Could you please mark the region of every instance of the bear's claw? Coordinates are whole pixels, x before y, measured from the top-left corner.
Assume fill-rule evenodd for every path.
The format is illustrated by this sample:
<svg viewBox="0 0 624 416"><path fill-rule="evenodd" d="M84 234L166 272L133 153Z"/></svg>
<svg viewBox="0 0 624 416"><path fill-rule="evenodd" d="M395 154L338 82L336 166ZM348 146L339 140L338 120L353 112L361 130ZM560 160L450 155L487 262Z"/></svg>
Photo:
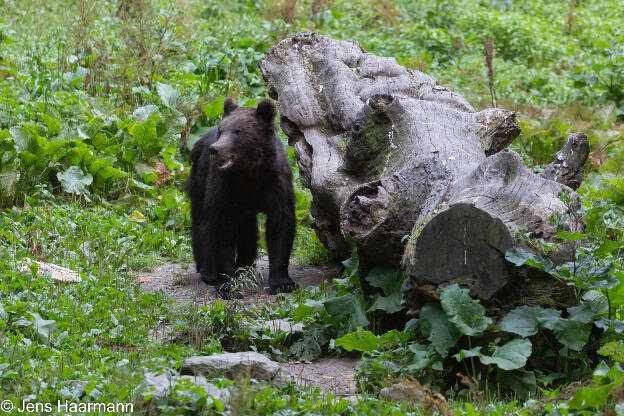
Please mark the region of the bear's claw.
<svg viewBox="0 0 624 416"><path fill-rule="evenodd" d="M205 283L208 285L212 286L216 286L222 284L227 281L227 276L214 273L212 273L200 272L200 279Z"/></svg>
<svg viewBox="0 0 624 416"><path fill-rule="evenodd" d="M269 286L268 291L271 295L275 295L279 293L290 293L296 290L298 286L291 278L287 277L283 277L276 281L275 282L269 281Z"/></svg>

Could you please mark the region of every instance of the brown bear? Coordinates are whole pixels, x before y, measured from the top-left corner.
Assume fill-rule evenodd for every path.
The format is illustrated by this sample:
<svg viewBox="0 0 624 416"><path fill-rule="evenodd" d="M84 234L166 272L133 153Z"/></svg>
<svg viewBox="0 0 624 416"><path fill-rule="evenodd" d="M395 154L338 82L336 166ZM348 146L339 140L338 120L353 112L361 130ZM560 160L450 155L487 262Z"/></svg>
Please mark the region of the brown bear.
<svg viewBox="0 0 624 416"><path fill-rule="evenodd" d="M206 284L217 285L217 294L228 297L230 279L238 268L252 266L256 258L258 237L257 214L262 211L267 214L266 229L266 238L269 257L269 293L292 292L297 286L288 275L288 264L295 233L295 200L292 182L292 173L281 142L275 131L274 120L276 113L275 103L268 99L261 101L256 108L240 107L229 97L224 103L224 116L219 126L212 129L195 144L191 154L192 166L186 189L191 201L192 237L192 247L197 270Z"/></svg>

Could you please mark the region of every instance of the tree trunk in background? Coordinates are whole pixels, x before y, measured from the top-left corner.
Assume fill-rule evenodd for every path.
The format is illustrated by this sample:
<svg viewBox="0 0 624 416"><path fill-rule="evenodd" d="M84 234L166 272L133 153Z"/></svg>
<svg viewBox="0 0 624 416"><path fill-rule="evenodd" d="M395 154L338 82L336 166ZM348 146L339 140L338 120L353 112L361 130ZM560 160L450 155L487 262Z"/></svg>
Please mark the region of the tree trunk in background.
<svg viewBox="0 0 624 416"><path fill-rule="evenodd" d="M565 212L568 207L557 197L563 185L551 179L576 180L582 164L581 157L567 170L563 170L565 151L559 164L541 176L532 173L517 153L506 148L520 132L513 112L500 109L487 109L477 113L461 95L448 90L426 74L400 66L394 58L379 57L365 52L357 43L330 39L313 33L300 33L270 49L260 65L271 96L278 101L281 125L295 151L300 170L301 183L313 194L312 212L317 234L323 243L339 257L349 252L345 237L351 238L357 245L361 260L370 265L403 266L410 276L405 286L407 301L417 287L459 281L470 287L473 295L488 300L501 290L511 278L513 272L504 258L506 250L514 246L514 235L519 229L550 241L556 240L556 230L548 221L553 212ZM563 260L566 252L564 247L551 253L554 260Z"/></svg>

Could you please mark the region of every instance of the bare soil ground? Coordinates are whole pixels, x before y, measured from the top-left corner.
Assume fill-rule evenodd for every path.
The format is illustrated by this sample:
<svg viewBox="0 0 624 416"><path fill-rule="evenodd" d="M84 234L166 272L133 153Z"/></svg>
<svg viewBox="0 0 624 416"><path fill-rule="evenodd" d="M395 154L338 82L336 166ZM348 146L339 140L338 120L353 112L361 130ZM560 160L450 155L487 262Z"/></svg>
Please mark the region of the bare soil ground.
<svg viewBox="0 0 624 416"><path fill-rule="evenodd" d="M214 287L207 285L201 281L193 265L184 265L176 263L165 263L151 270L140 272L137 282L144 291L155 293L161 291L168 296L172 297L175 303L182 304L191 302L201 305L206 305L215 300ZM301 387L318 388L328 393L343 396L353 395L357 392L355 380L355 365L358 359L347 357L326 357L313 362L289 362L283 364L283 371L292 376ZM331 264L316 266L298 266L292 265L289 269L290 276L301 287L316 286L340 276L341 268L340 264ZM275 297L260 289L247 291L243 302L257 305L275 301ZM268 261L258 260L255 265L259 280L266 284L268 277Z"/></svg>
<svg viewBox="0 0 624 416"><path fill-rule="evenodd" d="M355 365L359 359L348 357L326 357L310 363L296 362L283 363L282 370L294 378L296 383L301 386L311 388L318 388L325 392L339 396L349 396L357 394L355 375Z"/></svg>
<svg viewBox="0 0 624 416"><path fill-rule="evenodd" d="M181 304L190 302L194 302L200 305L205 305L215 300L214 287L207 285L200 280L199 274L195 272L193 265L185 265L169 262L158 266L152 270L140 272L137 281L143 290L154 293L161 291L168 296L173 297L175 303ZM335 277L339 277L342 265L336 264L314 266L289 266L290 277L301 287L318 286L325 281L330 282ZM272 302L275 298L262 290L252 290L245 294L245 300L264 302ZM263 286L267 286L268 272L268 261L258 260L255 265L259 279L264 282Z"/></svg>

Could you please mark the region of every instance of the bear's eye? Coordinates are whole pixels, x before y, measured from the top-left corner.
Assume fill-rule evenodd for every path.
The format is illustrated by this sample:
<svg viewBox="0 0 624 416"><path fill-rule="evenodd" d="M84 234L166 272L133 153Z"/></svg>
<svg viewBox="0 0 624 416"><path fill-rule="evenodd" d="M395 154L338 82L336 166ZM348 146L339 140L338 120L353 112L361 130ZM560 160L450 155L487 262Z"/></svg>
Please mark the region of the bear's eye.
<svg viewBox="0 0 624 416"><path fill-rule="evenodd" d="M241 129L236 129L234 133L238 135L239 134L241 133Z"/></svg>

